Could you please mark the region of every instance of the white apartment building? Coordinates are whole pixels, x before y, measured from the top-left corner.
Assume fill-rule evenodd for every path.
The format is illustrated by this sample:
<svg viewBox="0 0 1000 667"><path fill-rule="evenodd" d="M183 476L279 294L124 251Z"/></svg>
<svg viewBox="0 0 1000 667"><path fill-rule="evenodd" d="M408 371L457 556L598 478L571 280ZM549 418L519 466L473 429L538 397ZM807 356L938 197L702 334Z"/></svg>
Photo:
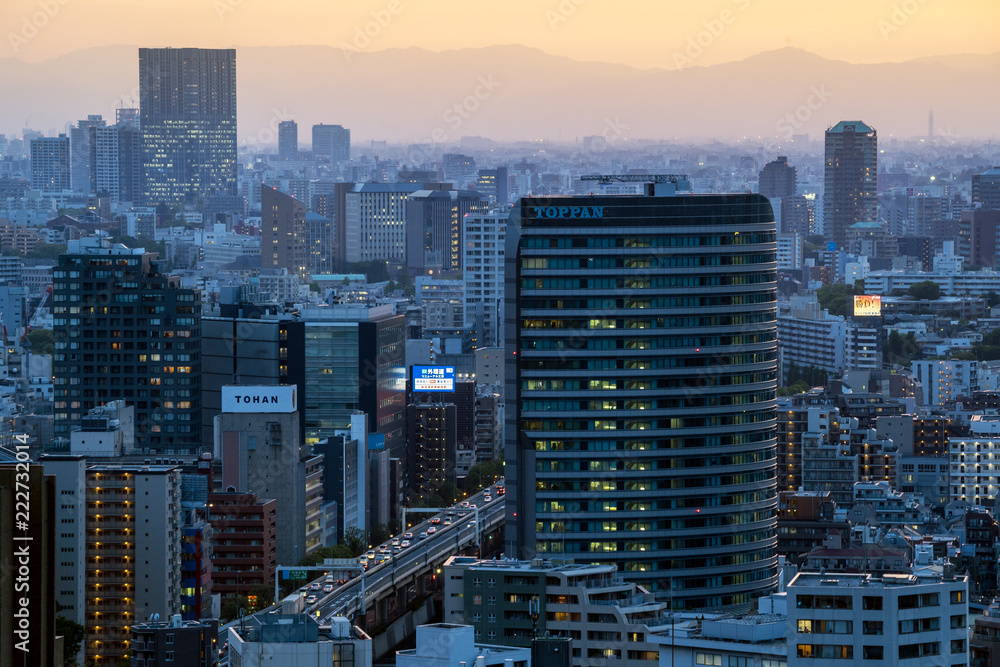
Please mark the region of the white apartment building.
<svg viewBox="0 0 1000 667"><path fill-rule="evenodd" d="M980 389L979 378L980 362L975 361L943 360L916 360L911 363L911 370L924 387L924 404L928 406L942 406L947 402Z"/></svg>
<svg viewBox="0 0 1000 667"><path fill-rule="evenodd" d="M788 269L795 270L802 268L803 242L803 238L801 234L797 233L779 233L777 236L777 259L778 269ZM780 219L778 211L775 211L776 218Z"/></svg>
<svg viewBox="0 0 1000 667"><path fill-rule="evenodd" d="M969 664L968 639L968 576L954 575L948 563L943 573L934 573L933 568L922 570L920 574L887 574L880 576L861 574L801 572L787 585L788 633L788 667L825 667L835 665L882 664L900 667L936 665L965 666Z"/></svg>
<svg viewBox="0 0 1000 667"><path fill-rule="evenodd" d="M469 215L464 221L463 279L465 283L465 318L467 327L475 327L477 334L477 347L493 347L501 345L503 328L504 268L504 250L509 209L504 208L493 211L485 215Z"/></svg>
<svg viewBox="0 0 1000 667"><path fill-rule="evenodd" d="M950 501L960 500L975 505L986 505L992 501L1000 491L1000 438L982 437L970 437L966 438L949 438L950 486Z"/></svg>
<svg viewBox="0 0 1000 667"><path fill-rule="evenodd" d="M848 326L843 316L830 316L829 312L820 308L815 295L792 296L789 304L779 304L778 321L778 339L782 365L785 369L793 363L799 367L813 367L833 372L845 370Z"/></svg>
<svg viewBox="0 0 1000 667"><path fill-rule="evenodd" d="M927 281L935 282L940 288L942 294L955 295L967 293L984 294L990 291L1000 291L1000 272L985 269L977 272L963 272L957 273L931 272L881 271L870 273L865 279L865 293L888 295L895 290L907 290L914 284Z"/></svg>

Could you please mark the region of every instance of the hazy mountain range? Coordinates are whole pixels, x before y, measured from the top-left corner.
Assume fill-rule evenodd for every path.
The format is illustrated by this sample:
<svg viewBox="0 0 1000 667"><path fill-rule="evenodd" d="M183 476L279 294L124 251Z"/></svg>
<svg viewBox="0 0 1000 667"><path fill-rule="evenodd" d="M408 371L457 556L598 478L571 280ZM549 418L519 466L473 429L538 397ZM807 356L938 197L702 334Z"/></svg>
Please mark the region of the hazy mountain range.
<svg viewBox="0 0 1000 667"><path fill-rule="evenodd" d="M693 64L681 70L639 69L617 64L581 62L516 45L436 52L415 48L352 52L329 46L238 47L239 143L276 143L276 122L289 118L298 121L300 145L308 148L312 123L336 123L351 129L355 144L383 138L391 142L453 142L465 135L478 135L500 141L534 139L572 141L583 136L603 134L611 143L633 139L733 139L746 136L789 138L793 132L819 137L825 128L842 119L861 119L876 128L881 139L927 134L929 110L934 111L936 134L968 138L1000 137L1000 53L925 58L899 63L857 65L826 59L794 47L765 52L738 62L702 67ZM18 136L25 126L48 133L91 113L113 118L115 106L136 104L138 93L136 46L109 46L85 50L33 65L0 58L0 132Z"/></svg>

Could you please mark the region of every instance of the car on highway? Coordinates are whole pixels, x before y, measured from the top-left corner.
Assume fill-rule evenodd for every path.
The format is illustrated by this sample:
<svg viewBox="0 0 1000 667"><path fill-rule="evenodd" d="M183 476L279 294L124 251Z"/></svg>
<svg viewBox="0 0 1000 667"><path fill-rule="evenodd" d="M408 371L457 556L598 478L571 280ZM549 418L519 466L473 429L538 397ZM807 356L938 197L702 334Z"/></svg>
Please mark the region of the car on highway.
<svg viewBox="0 0 1000 667"><path fill-rule="evenodd" d="M328 593L333 592L334 588L334 584L325 584L322 589L324 593Z"/></svg>
<svg viewBox="0 0 1000 667"><path fill-rule="evenodd" d="M391 539L390 544L392 546L398 546L400 542L400 538L396 537L395 537Z"/></svg>
<svg viewBox="0 0 1000 667"><path fill-rule="evenodd" d="M392 553L395 554L400 552L401 550L401 546L397 544L392 547Z"/></svg>
<svg viewBox="0 0 1000 667"><path fill-rule="evenodd" d="M437 525L441 524L442 520L440 517L436 516L429 521L433 525Z"/></svg>
<svg viewBox="0 0 1000 667"><path fill-rule="evenodd" d="M419 533L419 539L422 540L427 538L427 532L423 532Z"/></svg>
<svg viewBox="0 0 1000 667"><path fill-rule="evenodd" d="M487 503L492 502L493 498L489 495L485 495L483 499L484 503Z"/></svg>
<svg viewBox="0 0 1000 667"><path fill-rule="evenodd" d="M369 550L366 554L367 559L371 560L375 558L376 554L377 553L373 550Z"/></svg>
<svg viewBox="0 0 1000 667"><path fill-rule="evenodd" d="M468 501L463 501L460 503L460 507L467 508L471 507L470 506L470 502Z"/></svg>
<svg viewBox="0 0 1000 667"><path fill-rule="evenodd" d="M308 604L312 604L316 602L318 596L314 595L309 595L306 599L306 603Z"/></svg>
<svg viewBox="0 0 1000 667"><path fill-rule="evenodd" d="M412 540L414 539L414 535L412 532L408 532L403 534L403 540Z"/></svg>
<svg viewBox="0 0 1000 667"><path fill-rule="evenodd" d="M410 540L405 540L401 542L400 546L403 550L404 549L408 548L411 544Z"/></svg>
<svg viewBox="0 0 1000 667"><path fill-rule="evenodd" d="M502 484L497 484L495 488L496 490L497 495L504 495L505 493L505 486Z"/></svg>
<svg viewBox="0 0 1000 667"><path fill-rule="evenodd" d="M322 585L318 582L314 582L309 586L309 590L312 591L317 591L321 589Z"/></svg>
<svg viewBox="0 0 1000 667"><path fill-rule="evenodd" d="M378 551L380 554L384 554L389 552L389 546L384 544L379 546Z"/></svg>
<svg viewBox="0 0 1000 667"><path fill-rule="evenodd" d="M431 526L426 530L427 535L430 535L436 532L437 529L435 527Z"/></svg>

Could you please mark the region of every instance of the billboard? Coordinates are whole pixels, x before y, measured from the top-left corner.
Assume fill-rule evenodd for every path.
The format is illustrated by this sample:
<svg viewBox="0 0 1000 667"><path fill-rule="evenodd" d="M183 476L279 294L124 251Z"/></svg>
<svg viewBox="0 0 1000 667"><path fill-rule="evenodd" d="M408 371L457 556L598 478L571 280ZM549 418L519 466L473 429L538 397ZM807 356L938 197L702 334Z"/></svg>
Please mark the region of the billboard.
<svg viewBox="0 0 1000 667"><path fill-rule="evenodd" d="M234 386L222 386L222 393L221 412L226 413L290 413L297 411L297 387L293 385L286 385Z"/></svg>
<svg viewBox="0 0 1000 667"><path fill-rule="evenodd" d="M413 392L455 392L455 369L451 366L413 366Z"/></svg>
<svg viewBox="0 0 1000 667"><path fill-rule="evenodd" d="M854 317L876 317L881 316L881 295L854 295Z"/></svg>

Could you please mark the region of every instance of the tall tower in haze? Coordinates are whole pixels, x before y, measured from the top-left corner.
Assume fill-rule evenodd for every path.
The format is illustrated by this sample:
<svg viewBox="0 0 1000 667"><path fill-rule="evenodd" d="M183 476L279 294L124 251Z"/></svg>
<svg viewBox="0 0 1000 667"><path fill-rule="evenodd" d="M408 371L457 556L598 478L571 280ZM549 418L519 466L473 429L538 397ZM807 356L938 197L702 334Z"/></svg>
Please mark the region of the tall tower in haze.
<svg viewBox="0 0 1000 667"><path fill-rule="evenodd" d="M161 49L139 48L140 124L145 182L142 189L142 200L145 205L192 203L208 195L225 194L235 196L237 185L236 134L236 81L234 49L165 48Z"/></svg>
<svg viewBox="0 0 1000 667"><path fill-rule="evenodd" d="M836 241L838 249L845 246L847 229L857 222L876 222L877 212L876 181L877 177L877 136L875 130L861 121L841 121L826 131L825 138L824 211L824 229L828 240Z"/></svg>
<svg viewBox="0 0 1000 667"><path fill-rule="evenodd" d="M772 207L760 194L729 195L544 197L521 199L508 223L505 254L506 396L505 476L507 485L506 554L518 558L572 558L578 563L615 563L625 578L642 584L678 609L745 609L776 586L776 232Z"/></svg>

